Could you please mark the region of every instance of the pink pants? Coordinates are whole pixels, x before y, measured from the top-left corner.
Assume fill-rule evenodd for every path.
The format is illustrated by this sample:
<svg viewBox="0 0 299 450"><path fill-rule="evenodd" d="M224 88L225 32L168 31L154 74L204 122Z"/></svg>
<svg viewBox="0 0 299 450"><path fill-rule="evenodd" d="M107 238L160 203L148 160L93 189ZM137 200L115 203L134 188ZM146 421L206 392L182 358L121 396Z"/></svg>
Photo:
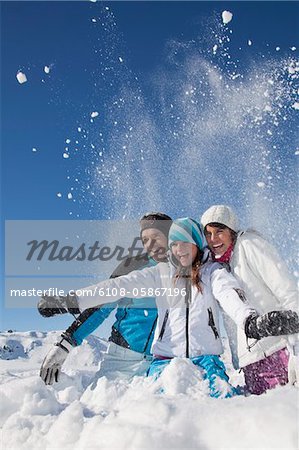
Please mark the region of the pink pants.
<svg viewBox="0 0 299 450"><path fill-rule="evenodd" d="M284 348L257 362L248 365L243 368L245 380L245 388L249 393L259 395L266 392L267 390L272 389L278 385L284 385L288 383L288 365L289 355L288 350Z"/></svg>

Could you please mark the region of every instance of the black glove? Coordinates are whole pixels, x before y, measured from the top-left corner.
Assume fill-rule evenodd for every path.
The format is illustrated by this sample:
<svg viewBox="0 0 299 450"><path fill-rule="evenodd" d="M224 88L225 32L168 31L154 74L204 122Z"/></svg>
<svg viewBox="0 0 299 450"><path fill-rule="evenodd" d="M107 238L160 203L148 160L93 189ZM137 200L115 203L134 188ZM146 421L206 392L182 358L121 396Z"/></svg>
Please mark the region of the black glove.
<svg viewBox="0 0 299 450"><path fill-rule="evenodd" d="M46 295L42 296L38 303L38 310L40 314L44 317L50 317L55 315L68 313L75 314L80 314L77 297L78 296L69 294L65 296L50 296Z"/></svg>
<svg viewBox="0 0 299 450"><path fill-rule="evenodd" d="M259 340L265 337L299 333L299 322L298 315L296 312L289 310L286 311L272 311L265 314L261 316L254 314L250 316L246 319L245 326L245 333L247 337Z"/></svg>

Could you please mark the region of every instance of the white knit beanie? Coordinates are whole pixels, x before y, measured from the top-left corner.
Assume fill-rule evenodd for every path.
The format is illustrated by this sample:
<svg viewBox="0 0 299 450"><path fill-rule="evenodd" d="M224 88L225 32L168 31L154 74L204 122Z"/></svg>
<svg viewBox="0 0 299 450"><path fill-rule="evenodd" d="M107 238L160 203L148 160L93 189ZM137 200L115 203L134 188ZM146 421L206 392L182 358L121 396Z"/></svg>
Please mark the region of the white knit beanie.
<svg viewBox="0 0 299 450"><path fill-rule="evenodd" d="M232 209L228 206L224 205L212 205L209 209L205 211L201 218L201 223L204 229L208 224L213 223L219 223L224 225L228 227L237 233L239 230L239 226L238 219L236 215Z"/></svg>

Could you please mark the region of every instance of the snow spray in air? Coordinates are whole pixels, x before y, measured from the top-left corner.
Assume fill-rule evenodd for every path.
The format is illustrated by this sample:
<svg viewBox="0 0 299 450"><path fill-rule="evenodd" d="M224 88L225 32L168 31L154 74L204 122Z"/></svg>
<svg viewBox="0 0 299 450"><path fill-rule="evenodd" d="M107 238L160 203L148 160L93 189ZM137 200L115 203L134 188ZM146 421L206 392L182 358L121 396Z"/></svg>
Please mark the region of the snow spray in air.
<svg viewBox="0 0 299 450"><path fill-rule="evenodd" d="M136 218L146 210L161 210L176 216L198 216L213 203L225 203L234 207L240 217L243 226L255 227L275 242L279 242L292 267L296 255L290 253L290 246L295 247L292 230L296 223L296 167L295 128L299 65L296 61L292 49L287 57L261 55L253 52L250 60L240 64L231 47L233 40L233 20L221 20L221 14L206 29L206 38L201 35L188 42L174 41L165 43L166 61L144 80L139 80L132 72L126 59L113 14L109 9L106 13L106 50L101 50L100 69L97 73L98 85L105 85L110 70L109 82L114 91L114 97L105 100L106 129L94 136L93 155L89 168L93 196L91 205L107 218ZM253 50L252 41L244 39Z"/></svg>

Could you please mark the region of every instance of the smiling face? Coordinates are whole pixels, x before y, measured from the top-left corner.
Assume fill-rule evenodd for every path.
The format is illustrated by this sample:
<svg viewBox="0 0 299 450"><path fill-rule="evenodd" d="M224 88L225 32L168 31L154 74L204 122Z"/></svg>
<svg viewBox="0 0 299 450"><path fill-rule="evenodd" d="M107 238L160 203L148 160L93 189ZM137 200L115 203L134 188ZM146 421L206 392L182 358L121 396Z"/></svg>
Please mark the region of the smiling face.
<svg viewBox="0 0 299 450"><path fill-rule="evenodd" d="M160 230L153 228L149 228L142 231L142 242L145 250L151 258L158 262L160 262L164 260L166 256L168 242L166 237Z"/></svg>
<svg viewBox="0 0 299 450"><path fill-rule="evenodd" d="M207 225L205 228L205 234L208 245L210 249L214 254L214 255L219 257L223 255L228 249L233 242L232 234L230 229L225 226L217 226Z"/></svg>
<svg viewBox="0 0 299 450"><path fill-rule="evenodd" d="M173 254L182 267L187 267L191 266L196 257L198 252L198 248L195 244L179 241L174 241L171 246L171 250Z"/></svg>

